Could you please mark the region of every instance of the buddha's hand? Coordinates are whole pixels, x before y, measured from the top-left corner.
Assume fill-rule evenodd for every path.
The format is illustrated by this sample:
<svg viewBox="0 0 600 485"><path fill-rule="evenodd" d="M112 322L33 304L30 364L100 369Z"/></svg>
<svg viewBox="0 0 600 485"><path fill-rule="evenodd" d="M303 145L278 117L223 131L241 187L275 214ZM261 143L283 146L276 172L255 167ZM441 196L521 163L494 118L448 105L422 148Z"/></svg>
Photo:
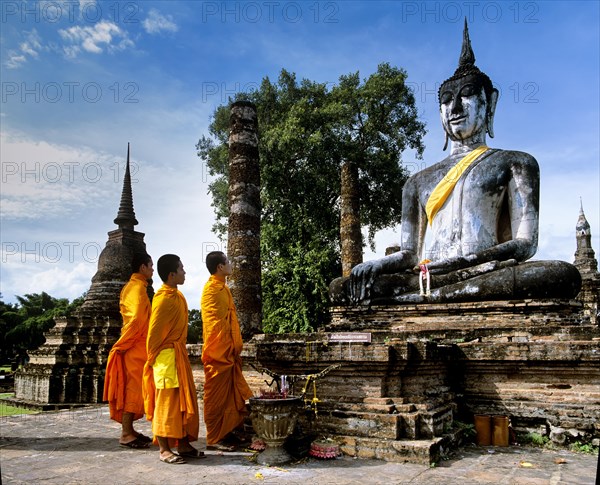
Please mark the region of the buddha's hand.
<svg viewBox="0 0 600 485"><path fill-rule="evenodd" d="M383 272L382 271L383 263L379 260L374 260L359 264L352 269L350 276L350 299L353 304L368 303L370 296L372 286L376 277Z"/></svg>
<svg viewBox="0 0 600 485"><path fill-rule="evenodd" d="M471 255L447 258L432 262L427 265L428 269L431 274L444 274L453 271L470 267L479 263L478 258L476 254L469 254Z"/></svg>

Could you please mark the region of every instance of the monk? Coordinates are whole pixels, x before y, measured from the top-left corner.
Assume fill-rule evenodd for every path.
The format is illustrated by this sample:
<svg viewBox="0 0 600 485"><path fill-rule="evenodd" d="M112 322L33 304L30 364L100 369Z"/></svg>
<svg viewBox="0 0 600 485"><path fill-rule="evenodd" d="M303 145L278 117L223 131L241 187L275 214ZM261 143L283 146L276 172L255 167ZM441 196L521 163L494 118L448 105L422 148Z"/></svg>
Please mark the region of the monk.
<svg viewBox="0 0 600 485"><path fill-rule="evenodd" d="M132 263L132 275L129 281L123 288L120 295L120 310L123 320L123 324L120 338L113 346L109 354L106 371L103 399L109 402L110 418L122 424L121 436L119 442L122 447L137 449L147 448L152 439L134 430L133 422L144 416L144 403L142 393L142 377L144 365L147 359L146 342L151 310L151 305L147 291L148 280L153 276L153 260L147 253L139 253L134 255Z"/></svg>
<svg viewBox="0 0 600 485"><path fill-rule="evenodd" d="M205 374L204 401L204 416L207 432L207 448L223 451L235 451L235 441L240 441L241 435L236 428L242 426L246 413L245 401L251 397L252 393L242 373L241 353L243 346L240 328L232 295L226 283L226 277L232 273L231 263L225 254L217 250L207 255L206 265L211 275L203 290L201 301L201 308L203 327L203 340L202 359Z"/></svg>
<svg viewBox="0 0 600 485"><path fill-rule="evenodd" d="M186 343L188 328L188 306L185 298L177 287L185 281L185 272L180 258L172 254L167 254L158 259L157 268L159 275L164 283L154 296L147 340L147 361L144 368L143 386L146 417L152 422L152 430L160 449L160 461L170 464L180 464L185 463L184 457L203 458L204 453L192 447L189 442L197 440L199 429L199 417L196 390L191 367L186 349ZM176 446L176 453L170 448Z"/></svg>
<svg viewBox="0 0 600 485"><path fill-rule="evenodd" d="M537 251L539 216L539 167L535 158L524 152L489 148L485 136L494 137L493 121L499 93L488 76L476 67L465 19L462 49L458 67L452 77L443 82L438 93L441 119L446 136L445 149L450 141L450 155L443 160L411 176L402 190L401 249L381 259L361 263L352 269L350 277L334 280L330 286L330 296L333 304L353 304L357 305L454 302L533 298L572 298L580 291L581 277L574 266L562 261L527 261ZM431 261L425 264L430 278L431 290L429 294L420 294L418 274L425 258ZM430 247L425 246L428 231L431 235Z"/></svg>

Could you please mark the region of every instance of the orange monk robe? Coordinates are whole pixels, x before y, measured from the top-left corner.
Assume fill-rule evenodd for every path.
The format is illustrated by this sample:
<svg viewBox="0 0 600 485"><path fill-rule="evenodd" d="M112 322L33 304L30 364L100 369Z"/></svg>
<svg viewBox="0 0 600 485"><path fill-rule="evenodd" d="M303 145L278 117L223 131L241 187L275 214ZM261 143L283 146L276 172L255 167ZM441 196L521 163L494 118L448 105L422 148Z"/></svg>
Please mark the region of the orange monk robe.
<svg viewBox="0 0 600 485"><path fill-rule="evenodd" d="M201 301L201 308L203 327L203 340L202 359L205 374L204 395L204 415L207 432L207 445L214 445L242 423L246 414L245 400L251 397L252 393L242 373L241 353L243 345L239 324L231 292L225 283L225 278L212 274L204 288Z"/></svg>
<svg viewBox="0 0 600 485"><path fill-rule="evenodd" d="M199 429L199 416L196 389L186 347L188 328L188 307L184 296L179 290L164 284L154 296L147 340L148 359L144 368L143 386L145 410L148 421L152 421L152 431L155 436L174 438L183 438L187 436L189 441L197 441ZM179 388L156 389L152 367L160 350L174 347Z"/></svg>
<svg viewBox="0 0 600 485"><path fill-rule="evenodd" d="M105 378L103 399L109 402L110 418L121 423L124 412L134 414L134 420L140 419L144 413L144 403L142 393L142 377L144 365L147 359L146 342L151 311L151 306L147 291L147 278L139 273L134 273L127 284L123 288L120 295L120 309L123 320L123 324L120 338L113 346L109 354Z"/></svg>

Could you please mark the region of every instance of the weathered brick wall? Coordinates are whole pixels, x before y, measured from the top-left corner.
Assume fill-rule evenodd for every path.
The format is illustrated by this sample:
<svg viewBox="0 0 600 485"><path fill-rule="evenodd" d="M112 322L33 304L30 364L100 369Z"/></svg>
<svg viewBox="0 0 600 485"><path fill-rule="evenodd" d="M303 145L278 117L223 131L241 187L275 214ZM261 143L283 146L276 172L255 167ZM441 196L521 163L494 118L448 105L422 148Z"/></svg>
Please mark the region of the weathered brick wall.
<svg viewBox="0 0 600 485"><path fill-rule="evenodd" d="M600 358L597 342L547 342L468 344L460 346L462 380L461 384L462 398L460 402L462 410L475 414L500 414L510 416L514 428L545 429L548 434L554 427L571 428L599 437L600 433Z"/></svg>
<svg viewBox="0 0 600 485"><path fill-rule="evenodd" d="M327 433L367 438L392 439L423 439L441 435L454 419L471 420L473 414L508 415L516 429L534 429L556 437L564 427L572 436L587 439L600 435L600 329L583 314L581 302L528 301L494 302L442 305L424 305L372 308L335 308L332 323L324 332L309 334L257 335L244 346L244 374L256 395L271 379L248 366L253 361L277 374L302 375L317 373L334 364L341 365L318 380L317 389L320 431ZM352 330L370 333L371 342L333 342L331 332ZM202 391L203 375L201 365L196 368L196 381ZM293 391L297 396L304 382ZM312 386L306 394L312 399Z"/></svg>

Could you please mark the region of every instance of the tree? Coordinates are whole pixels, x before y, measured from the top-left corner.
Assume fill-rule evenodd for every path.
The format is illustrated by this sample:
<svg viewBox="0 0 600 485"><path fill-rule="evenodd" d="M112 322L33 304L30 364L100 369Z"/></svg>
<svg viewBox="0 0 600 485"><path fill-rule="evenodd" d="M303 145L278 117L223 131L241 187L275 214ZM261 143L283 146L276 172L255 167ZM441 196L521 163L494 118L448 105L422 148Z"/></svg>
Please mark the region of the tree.
<svg viewBox="0 0 600 485"><path fill-rule="evenodd" d="M423 124L418 121L413 95L405 84L406 72L382 63L377 72L361 83L358 73L342 76L338 85L330 89L324 84L303 79L299 84L294 74L283 69L276 84L265 78L256 92L236 95L236 100L247 99L257 106L259 120L262 218L261 243L263 302L263 330L269 332L310 331L327 320L326 308L328 283L340 274L340 206L342 167L351 167L351 176L344 179L349 192L359 196L351 215L354 238L361 237L356 225L367 226L369 242L373 243L375 232L398 222L401 210L401 189L408 175L401 165L401 154L407 147L415 149L419 157L423 150L421 139L425 132ZM209 187L217 219L214 229L221 237L225 237L227 212L228 140L229 106L220 106L216 110L209 128L210 137L202 136L197 145L198 155L206 161L210 174L216 177ZM362 250L362 240L353 242Z"/></svg>
<svg viewBox="0 0 600 485"><path fill-rule="evenodd" d="M190 309L188 312L188 332L187 339L186 343L191 344L196 344L201 342L203 337L203 331L201 314L200 310L194 309Z"/></svg>
<svg viewBox="0 0 600 485"><path fill-rule="evenodd" d="M402 188L408 175L401 164L402 154L407 148L416 150L417 157L421 157L424 149L422 138L425 133L424 124L418 120L413 94L406 84L406 72L386 64L378 65L378 70L361 84L358 72L340 77L339 84L332 89L332 96L338 108L336 132L340 142L336 144L339 149L341 172L341 233L343 274L348 275L352 267L362 261L361 225L368 225L368 240L372 247L376 232L400 221Z"/></svg>
<svg viewBox="0 0 600 485"><path fill-rule="evenodd" d="M3 343L0 347L0 364L6 364L13 358L14 354L12 347L7 344L6 334L14 327L23 321L17 313L18 308L15 305L2 301L2 297L0 293L0 339Z"/></svg>
<svg viewBox="0 0 600 485"><path fill-rule="evenodd" d="M8 360L23 351L36 349L45 342L44 333L52 328L55 324L54 318L58 316L67 316L71 314L83 303L84 297L80 297L70 302L65 298L57 299L44 292L40 294L35 293L17 297L18 305L8 305L2 302L0 319L2 323L1 331L4 343L2 358Z"/></svg>

